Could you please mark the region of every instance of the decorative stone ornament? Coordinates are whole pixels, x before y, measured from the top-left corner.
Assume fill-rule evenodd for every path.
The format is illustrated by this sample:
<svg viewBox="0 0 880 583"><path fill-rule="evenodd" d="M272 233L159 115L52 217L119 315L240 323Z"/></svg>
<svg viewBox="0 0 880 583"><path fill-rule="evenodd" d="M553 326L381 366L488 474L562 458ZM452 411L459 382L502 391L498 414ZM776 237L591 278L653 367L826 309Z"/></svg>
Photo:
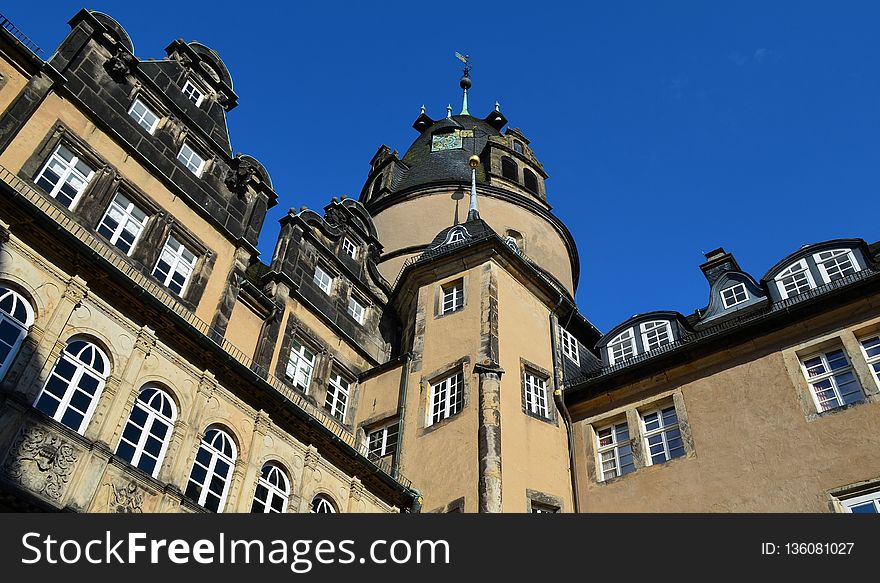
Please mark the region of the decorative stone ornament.
<svg viewBox="0 0 880 583"><path fill-rule="evenodd" d="M134 69L137 65L137 59L121 47L117 49L116 54L105 62L104 66L109 75L117 82L121 82L125 81L127 77Z"/></svg>
<svg viewBox="0 0 880 583"><path fill-rule="evenodd" d="M107 484L110 490L107 511L113 513L141 513L143 503L145 498L145 494L134 480L130 480L127 484Z"/></svg>
<svg viewBox="0 0 880 583"><path fill-rule="evenodd" d="M29 490L58 502L64 494L77 460L77 453L73 446L57 435L37 426L30 426L23 431L11 450L3 471L10 477Z"/></svg>

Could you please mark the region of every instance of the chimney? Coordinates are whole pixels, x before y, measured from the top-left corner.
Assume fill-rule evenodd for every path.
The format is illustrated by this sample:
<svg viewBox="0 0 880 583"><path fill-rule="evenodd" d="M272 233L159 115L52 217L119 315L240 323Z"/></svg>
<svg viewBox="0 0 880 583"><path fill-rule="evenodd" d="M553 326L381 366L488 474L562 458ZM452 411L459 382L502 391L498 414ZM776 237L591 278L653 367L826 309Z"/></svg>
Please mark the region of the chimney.
<svg viewBox="0 0 880 583"><path fill-rule="evenodd" d="M723 248L718 248L705 254L706 262L699 266L711 286L723 273L730 271L741 271L740 267L733 255L727 252Z"/></svg>

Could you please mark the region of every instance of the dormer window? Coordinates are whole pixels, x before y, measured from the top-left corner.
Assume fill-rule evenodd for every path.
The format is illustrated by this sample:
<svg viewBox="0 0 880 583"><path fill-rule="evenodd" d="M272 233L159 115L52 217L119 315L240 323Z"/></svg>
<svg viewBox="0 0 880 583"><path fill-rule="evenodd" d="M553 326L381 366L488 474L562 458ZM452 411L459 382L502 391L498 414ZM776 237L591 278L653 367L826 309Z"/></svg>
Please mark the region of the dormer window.
<svg viewBox="0 0 880 583"><path fill-rule="evenodd" d="M741 304L749 299L749 295L744 284L742 283L738 283L722 290L721 295L722 301L725 309Z"/></svg>
<svg viewBox="0 0 880 583"><path fill-rule="evenodd" d="M457 243L464 240L464 236L461 230L453 230L450 234L448 241L449 244Z"/></svg>
<svg viewBox="0 0 880 583"><path fill-rule="evenodd" d="M198 107L201 105L205 95L203 91L196 87L192 82L193 81L188 80L183 87L183 91L184 95Z"/></svg>
<svg viewBox="0 0 880 583"><path fill-rule="evenodd" d="M669 322L661 320L642 323L640 327L641 329L643 343L646 353L669 344L672 342L672 337L671 328Z"/></svg>
<svg viewBox="0 0 880 583"><path fill-rule="evenodd" d="M342 248L343 252L347 255L353 259L356 259L357 251L357 246L347 237L343 239Z"/></svg>
<svg viewBox="0 0 880 583"><path fill-rule="evenodd" d="M577 341L573 335L562 327L559 327L560 342L561 344L563 354L573 362L574 364L579 365L579 349Z"/></svg>
<svg viewBox="0 0 880 583"><path fill-rule="evenodd" d="M204 169L205 161L201 156L186 143L184 143L181 148L180 152L178 154L177 159L182 163L194 174L198 177L200 177Z"/></svg>
<svg viewBox="0 0 880 583"><path fill-rule="evenodd" d="M829 283L833 281L853 274L860 270L851 250L847 249L837 249L835 250L822 251L813 255L817 265L825 283Z"/></svg>
<svg viewBox="0 0 880 583"><path fill-rule="evenodd" d="M783 299L798 295L816 286L809 269L806 259L801 259L779 273L775 278L779 291Z"/></svg>
<svg viewBox="0 0 880 583"><path fill-rule="evenodd" d="M632 328L622 332L609 342L607 348L609 363L613 365L618 362L628 359L636 355L636 346Z"/></svg>

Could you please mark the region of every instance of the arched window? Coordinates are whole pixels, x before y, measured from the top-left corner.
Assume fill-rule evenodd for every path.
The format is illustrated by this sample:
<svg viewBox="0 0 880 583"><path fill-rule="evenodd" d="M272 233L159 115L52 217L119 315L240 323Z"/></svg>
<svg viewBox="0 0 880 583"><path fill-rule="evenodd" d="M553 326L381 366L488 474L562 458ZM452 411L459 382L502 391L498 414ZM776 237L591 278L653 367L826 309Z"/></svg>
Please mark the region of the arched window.
<svg viewBox="0 0 880 583"><path fill-rule="evenodd" d="M34 320L33 309L27 300L16 292L0 285L0 379L2 379L15 357Z"/></svg>
<svg viewBox="0 0 880 583"><path fill-rule="evenodd" d="M83 433L96 406L109 373L109 360L102 350L92 343L83 339L72 339L68 343L52 370L33 406L77 432Z"/></svg>
<svg viewBox="0 0 880 583"><path fill-rule="evenodd" d="M780 293L783 299L798 295L816 286L814 280L809 268L806 259L802 259L776 274L775 280Z"/></svg>
<svg viewBox="0 0 880 583"><path fill-rule="evenodd" d="M281 468L273 463L268 463L263 466L254 497L250 513L284 513L287 507L290 493L289 481Z"/></svg>
<svg viewBox="0 0 880 583"><path fill-rule="evenodd" d="M518 166L514 160L508 157L501 157L501 169L502 177L514 181L519 181Z"/></svg>
<svg viewBox="0 0 880 583"><path fill-rule="evenodd" d="M188 482L186 490L186 496L210 511L221 512L225 503L229 488L231 474L236 458L236 447L230 435L215 426L207 429L198 450Z"/></svg>
<svg viewBox="0 0 880 583"><path fill-rule="evenodd" d="M632 327L619 334L608 343L607 348L609 362L611 365L635 356L637 352Z"/></svg>
<svg viewBox="0 0 880 583"><path fill-rule="evenodd" d="M539 193L538 182L537 176L530 169L526 168L523 171L523 182L526 189L534 193Z"/></svg>
<svg viewBox="0 0 880 583"><path fill-rule="evenodd" d="M326 496L320 494L315 496L311 503L310 512L313 513L336 513L338 512L333 502Z"/></svg>
<svg viewBox="0 0 880 583"><path fill-rule="evenodd" d="M116 451L117 455L154 477L157 475L169 443L176 416L176 408L174 402L167 393L157 387L148 385L142 388L131 412Z"/></svg>
<svg viewBox="0 0 880 583"><path fill-rule="evenodd" d="M382 185L382 175L377 176L372 184L371 193L371 197L375 197L378 195Z"/></svg>
<svg viewBox="0 0 880 583"><path fill-rule="evenodd" d="M642 341L645 351L651 351L666 345L670 344L673 340L670 323L664 320L646 322L641 324Z"/></svg>

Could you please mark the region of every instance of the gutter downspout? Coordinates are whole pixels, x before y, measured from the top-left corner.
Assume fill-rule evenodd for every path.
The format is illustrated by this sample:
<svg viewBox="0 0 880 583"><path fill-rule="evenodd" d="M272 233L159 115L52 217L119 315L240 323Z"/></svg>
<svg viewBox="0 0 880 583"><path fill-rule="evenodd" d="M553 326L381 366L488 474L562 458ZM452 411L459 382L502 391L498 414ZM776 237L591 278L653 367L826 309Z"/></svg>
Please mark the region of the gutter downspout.
<svg viewBox="0 0 880 583"><path fill-rule="evenodd" d="M410 372L410 365L412 356L412 352L408 352L402 356L403 363L399 388L398 421L398 440L392 462L392 477L398 479L400 472L400 464L403 441L402 436L406 410L406 401L408 389L408 380Z"/></svg>
<svg viewBox="0 0 880 583"><path fill-rule="evenodd" d="M558 348L556 340L556 329L558 325L556 313L563 302L564 297L560 294L557 304L551 311L549 316L551 329L551 338L554 384L555 388L553 394L557 408L562 414L565 423L568 445L571 487L574 512L580 514L579 495L579 490L577 477L576 458L574 450L572 420L564 401L559 372L559 361L557 355Z"/></svg>

